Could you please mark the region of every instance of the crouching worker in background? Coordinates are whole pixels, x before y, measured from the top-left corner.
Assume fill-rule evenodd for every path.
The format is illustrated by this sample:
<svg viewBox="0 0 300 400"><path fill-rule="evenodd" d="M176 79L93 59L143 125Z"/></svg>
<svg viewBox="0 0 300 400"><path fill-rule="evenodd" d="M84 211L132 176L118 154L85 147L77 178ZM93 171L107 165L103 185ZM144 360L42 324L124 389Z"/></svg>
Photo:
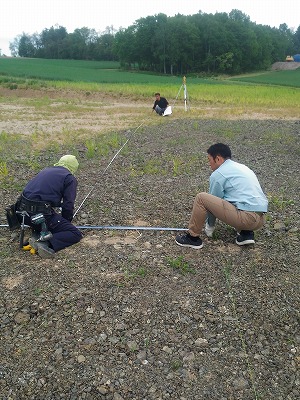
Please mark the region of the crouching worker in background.
<svg viewBox="0 0 300 400"><path fill-rule="evenodd" d="M160 96L160 93L155 93L155 100L154 104L152 108L152 112L155 111L156 111L156 113L162 116L164 115L164 113L169 105L168 100L167 102L166 98Z"/></svg>
<svg viewBox="0 0 300 400"><path fill-rule="evenodd" d="M73 217L74 207L77 189L77 181L74 175L78 168L79 163L74 155L65 155L52 167L48 167L39 172L35 177L28 182L16 204L16 214L20 223L28 225L32 227L32 236L29 240L29 244L38 254L41 258L53 258L56 252L74 244L78 242L82 239L82 234L71 222ZM59 208L59 212L55 211L55 208Z"/></svg>
<svg viewBox="0 0 300 400"><path fill-rule="evenodd" d="M213 172L210 177L210 188L209 193L202 192L197 195L195 199L188 227L188 233L175 238L178 245L197 249L203 248L203 244L201 238L199 237L203 227L205 232L208 237L212 237L215 226L216 218L235 228L238 232L236 239L236 244L241 246L255 243L254 238L254 231L262 227L265 220L264 215L267 211L268 205L268 201L262 190L258 180L253 171L246 166L231 160L231 150L226 144L218 143L209 147L207 151L209 163Z"/></svg>

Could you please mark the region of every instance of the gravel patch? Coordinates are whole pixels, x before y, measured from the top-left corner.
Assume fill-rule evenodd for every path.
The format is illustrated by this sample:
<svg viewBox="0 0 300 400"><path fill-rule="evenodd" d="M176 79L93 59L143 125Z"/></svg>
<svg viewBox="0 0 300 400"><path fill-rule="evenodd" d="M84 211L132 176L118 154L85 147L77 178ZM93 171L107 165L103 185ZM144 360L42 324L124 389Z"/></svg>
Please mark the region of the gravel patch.
<svg viewBox="0 0 300 400"><path fill-rule="evenodd" d="M0 230L1 251L0 280L0 398L14 400L30 399L49 400L63 399L148 400L170 399L175 400L240 400L260 399L295 400L299 398L299 230L299 141L300 121L268 120L241 120L233 121L169 117L161 125L120 132L129 142L107 171L103 173L113 154L99 160L88 160L81 154L81 167L78 173L79 187L77 207L93 187L92 192L76 216L75 225L172 227L175 231L109 230L86 229L81 243L59 252L54 260L45 260L18 249L18 236L4 228ZM198 191L207 190L210 173L205 150L216 141L226 142L232 149L234 159L251 167L257 174L270 202L266 225L256 233L256 245L241 249L234 244L235 232L227 226L218 222L215 239L207 239L203 234L204 246L200 251L178 247L174 240L176 229L187 227L194 196ZM16 191L5 189L0 200L3 209L15 199ZM2 215L1 224L7 223Z"/></svg>

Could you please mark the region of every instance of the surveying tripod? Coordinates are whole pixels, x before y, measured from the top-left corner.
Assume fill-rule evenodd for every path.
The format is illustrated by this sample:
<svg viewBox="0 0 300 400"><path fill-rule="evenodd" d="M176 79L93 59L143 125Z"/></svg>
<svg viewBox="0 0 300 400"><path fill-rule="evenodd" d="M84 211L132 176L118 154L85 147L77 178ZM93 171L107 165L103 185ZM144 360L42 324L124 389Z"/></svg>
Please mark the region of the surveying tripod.
<svg viewBox="0 0 300 400"><path fill-rule="evenodd" d="M184 90L184 101L185 111L189 110L190 108L188 93L186 85L186 78L184 75L183 80L183 82L177 94L175 101L176 102L180 94L182 89Z"/></svg>

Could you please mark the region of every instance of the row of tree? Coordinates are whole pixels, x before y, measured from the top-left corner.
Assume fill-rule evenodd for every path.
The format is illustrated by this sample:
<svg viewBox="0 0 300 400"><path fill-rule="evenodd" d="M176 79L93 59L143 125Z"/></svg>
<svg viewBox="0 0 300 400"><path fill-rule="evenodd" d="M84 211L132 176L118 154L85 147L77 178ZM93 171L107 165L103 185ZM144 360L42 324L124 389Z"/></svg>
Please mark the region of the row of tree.
<svg viewBox="0 0 300 400"><path fill-rule="evenodd" d="M179 14L173 17L167 17L164 13L136 20L134 24L125 29L121 29L116 32L112 27L108 27L104 33L99 34L93 29L85 28L77 29L72 33L68 33L64 27L60 26L45 29L39 34L28 35L24 33L16 38L10 45L12 55L26 57L119 61L124 68L135 68L162 73L179 74L186 74L192 72L231 73L238 73L268 68L274 61L283 61L287 55L300 53L300 25L295 32L284 23L278 28L252 23L249 17L238 10L232 10L229 14L225 13L208 14L200 12L196 14L187 16Z"/></svg>
<svg viewBox="0 0 300 400"><path fill-rule="evenodd" d="M110 61L118 61L118 56L113 52L114 36L116 32L112 27L107 27L105 32L99 34L94 29L90 29L86 27L75 29L73 33L68 33L65 27L60 26L56 26L49 29L44 29L40 34L36 33L32 35L23 33L15 38L10 44L10 49L12 56L53 59L97 60Z"/></svg>

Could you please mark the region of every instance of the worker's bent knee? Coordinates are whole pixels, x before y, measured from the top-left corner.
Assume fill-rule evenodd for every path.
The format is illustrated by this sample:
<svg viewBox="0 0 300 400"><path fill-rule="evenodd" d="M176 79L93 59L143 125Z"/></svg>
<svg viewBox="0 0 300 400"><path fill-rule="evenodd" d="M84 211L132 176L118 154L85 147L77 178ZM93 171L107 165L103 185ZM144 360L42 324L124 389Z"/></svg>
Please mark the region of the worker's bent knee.
<svg viewBox="0 0 300 400"><path fill-rule="evenodd" d="M78 243L83 237L82 233L78 230L76 231L78 232L73 232L74 236L74 243Z"/></svg>
<svg viewBox="0 0 300 400"><path fill-rule="evenodd" d="M199 204L203 205L207 202L209 194L205 192L201 192L197 194L195 200L196 203Z"/></svg>

